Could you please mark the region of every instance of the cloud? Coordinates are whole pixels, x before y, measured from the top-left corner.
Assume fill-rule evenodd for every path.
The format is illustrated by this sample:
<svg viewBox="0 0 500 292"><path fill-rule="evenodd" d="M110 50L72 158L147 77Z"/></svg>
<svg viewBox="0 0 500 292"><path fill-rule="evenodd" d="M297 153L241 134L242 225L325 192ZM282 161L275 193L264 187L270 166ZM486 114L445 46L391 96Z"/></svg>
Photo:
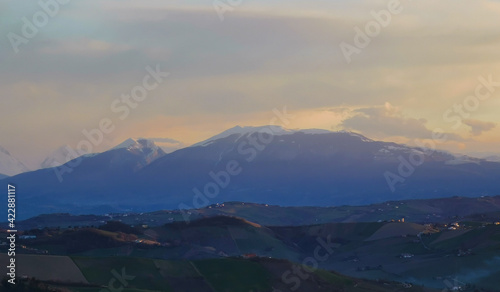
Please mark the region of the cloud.
<svg viewBox="0 0 500 292"><path fill-rule="evenodd" d="M336 114L340 114L342 115L347 113L350 112L351 109L347 107L337 107L335 108L329 108L328 111L329 111Z"/></svg>
<svg viewBox="0 0 500 292"><path fill-rule="evenodd" d="M185 148L187 145L184 143L175 139L164 137L160 138L144 138L146 139L154 141L156 145L160 147L161 149L167 153L170 153L179 149Z"/></svg>
<svg viewBox="0 0 500 292"><path fill-rule="evenodd" d="M359 131L369 136L378 137L401 137L425 139L431 139L433 131L426 127L427 120L410 117L405 116L398 107L395 107L386 101L384 106L367 107L353 110L354 115L342 121L340 126L348 130L354 130ZM456 134L452 133L446 133L448 140L463 141L463 138Z"/></svg>
<svg viewBox="0 0 500 292"><path fill-rule="evenodd" d="M497 72L500 65L500 41L497 30L500 3L485 0L458 2L454 0L404 2L404 12L393 17L391 22L350 64L346 63L339 48L341 42L353 42L355 35L354 27L362 28L373 18L369 11L387 8L387 0L338 1L259 0L248 1L226 13L224 22L220 21L211 3L202 0L180 1L90 0L71 2L15 55L7 37L0 38L0 90L3 96L0 114L10 125L0 128L0 136L4 144L18 156L36 156L41 152L48 152L62 144L80 141L82 128L95 128L101 118L111 116L109 105L141 81L145 73L144 67L159 64L172 74L168 82L151 92L147 100L125 121L117 122L117 131L109 139L125 139L131 136L174 137L189 143L204 140L205 135L250 121L268 122L271 109L285 106L299 113L293 128L328 128L342 124L347 127L385 138L394 135L417 137L430 137L430 125L448 127L442 120L442 112L454 103L473 93L478 76ZM39 6L34 2L29 6L23 1L10 1L0 12L0 34L6 36L10 31L21 35L22 17L30 18ZM467 148L495 150L500 138L493 130L482 136L481 143L468 140ZM494 106L483 106L477 114L492 122L500 123ZM386 101L411 110L411 117L379 105ZM165 129L153 123L160 118L183 121ZM453 6L454 16L443 17L441 12ZM30 137L35 143L8 137ZM450 134L450 139L462 140L459 135ZM156 132L149 128L136 125L153 125ZM331 112L322 111L333 107ZM415 117L426 117L427 121Z"/></svg>
<svg viewBox="0 0 500 292"><path fill-rule="evenodd" d="M147 138L145 139L151 140L155 142L164 143L180 144L183 142L170 138Z"/></svg>
<svg viewBox="0 0 500 292"><path fill-rule="evenodd" d="M44 54L66 55L71 55L92 56L92 57L104 55L113 54L124 52L132 49L129 45L113 43L105 41L94 39L80 38L82 39L60 41L52 43L51 46L46 46L41 48L40 52Z"/></svg>
<svg viewBox="0 0 500 292"><path fill-rule="evenodd" d="M479 120L467 119L462 122L470 127L471 127L470 133L475 136L479 136L480 135L484 132L488 131L496 127L496 124L491 122L484 122Z"/></svg>

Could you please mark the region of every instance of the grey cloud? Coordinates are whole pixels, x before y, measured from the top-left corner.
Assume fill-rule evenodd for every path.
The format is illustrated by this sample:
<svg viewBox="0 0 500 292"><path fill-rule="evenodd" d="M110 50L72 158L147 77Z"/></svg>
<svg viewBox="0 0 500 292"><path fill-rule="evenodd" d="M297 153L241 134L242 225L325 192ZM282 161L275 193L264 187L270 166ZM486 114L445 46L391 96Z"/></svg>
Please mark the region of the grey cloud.
<svg viewBox="0 0 500 292"><path fill-rule="evenodd" d="M484 132L488 131L496 127L496 124L491 122L485 122L478 120L471 119L467 119L462 122L467 125L472 129L470 129L470 133L475 136L479 136L480 135Z"/></svg>
<svg viewBox="0 0 500 292"><path fill-rule="evenodd" d="M151 140L155 142L166 143L178 144L182 144L182 142L171 138L147 138L145 139Z"/></svg>
<svg viewBox="0 0 500 292"><path fill-rule="evenodd" d="M353 116L344 120L340 126L349 130L357 130L369 136L398 136L410 138L427 139L431 139L433 131L426 127L426 120L403 116L398 109L393 107L389 103L384 106L381 106L362 108L355 110ZM460 136L453 133L442 133L447 135L448 140L461 141L465 140Z"/></svg>

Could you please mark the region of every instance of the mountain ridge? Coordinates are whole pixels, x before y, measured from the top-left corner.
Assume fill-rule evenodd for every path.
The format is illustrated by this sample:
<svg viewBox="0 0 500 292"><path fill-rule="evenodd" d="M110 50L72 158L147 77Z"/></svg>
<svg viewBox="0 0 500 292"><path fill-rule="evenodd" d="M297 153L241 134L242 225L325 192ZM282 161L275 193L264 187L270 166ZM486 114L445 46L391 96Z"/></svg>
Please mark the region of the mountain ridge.
<svg viewBox="0 0 500 292"><path fill-rule="evenodd" d="M162 209L183 209L196 208L229 201L242 201L289 206L305 206L362 205L390 200L396 197L400 199L420 199L438 197L496 195L500 194L500 187L496 182L500 174L500 164L481 160L470 162L458 160L456 156L446 152L427 150L389 142L375 141L358 134L349 132L335 132L321 133L300 130L289 134L273 135L252 132L247 134L235 133L199 146L187 147L149 160L148 155L155 151L142 151L135 140L119 149L114 149L82 159L82 163L66 174L63 182L57 182L54 173L56 168L14 176L10 181L25 186L29 205L22 209L29 211L21 216L31 216L37 213L64 212L80 209L86 210L147 211ZM402 164L401 159L416 153L423 156L424 162L392 192L383 176L388 170L397 173ZM65 167L70 167L73 162L68 162ZM129 147L136 144L139 148Z"/></svg>
<svg viewBox="0 0 500 292"><path fill-rule="evenodd" d="M2 174L6 176L10 176L17 175L17 174L29 171L29 168L24 165L19 159L15 157L6 149L1 146L0 147L0 174Z"/></svg>

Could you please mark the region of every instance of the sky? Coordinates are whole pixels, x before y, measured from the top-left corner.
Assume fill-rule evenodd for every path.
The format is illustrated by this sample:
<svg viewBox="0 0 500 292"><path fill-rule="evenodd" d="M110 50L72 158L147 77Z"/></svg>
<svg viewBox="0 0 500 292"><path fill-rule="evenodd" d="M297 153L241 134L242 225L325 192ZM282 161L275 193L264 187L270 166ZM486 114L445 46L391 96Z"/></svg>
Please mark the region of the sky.
<svg viewBox="0 0 500 292"><path fill-rule="evenodd" d="M104 151L131 137L153 138L159 143L176 148L193 144L234 126L261 126L275 121L276 111L286 110L290 117L284 127L355 131L375 140L392 141L413 145L423 142L436 142L438 148L459 153L497 153L500 140L500 33L500 2L487 0L419 0L369 0L364 1L326 0L291 1L277 0L136 1L126 0L41 0L48 5L43 9L38 1L18 0L14 1L0 0L0 145L32 167L59 146L68 145L74 148L83 140L90 140L83 134L104 125L108 132L92 147L94 152ZM446 133L446 139L436 141L432 132ZM134 94L140 101L122 99Z"/></svg>

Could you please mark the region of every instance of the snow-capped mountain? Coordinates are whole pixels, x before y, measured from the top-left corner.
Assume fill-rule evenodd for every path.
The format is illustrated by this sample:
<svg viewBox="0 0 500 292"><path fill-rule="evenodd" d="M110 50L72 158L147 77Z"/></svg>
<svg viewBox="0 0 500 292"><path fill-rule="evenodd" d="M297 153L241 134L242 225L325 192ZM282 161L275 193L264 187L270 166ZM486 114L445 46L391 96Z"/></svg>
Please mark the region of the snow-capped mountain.
<svg viewBox="0 0 500 292"><path fill-rule="evenodd" d="M8 176L12 176L21 173L29 171L29 169L19 160L13 156L4 148L0 146L0 174L2 174Z"/></svg>
<svg viewBox="0 0 500 292"><path fill-rule="evenodd" d="M137 139L129 138L111 149L111 150L116 149L120 149L124 148L125 149L140 148L141 146L141 144L137 141L140 139Z"/></svg>
<svg viewBox="0 0 500 292"><path fill-rule="evenodd" d="M133 139L135 138L130 138L111 149L112 150L121 149L125 149L130 152L136 154L140 154L145 160L148 164L159 158L166 154L160 147L156 145L154 141L142 138Z"/></svg>
<svg viewBox="0 0 500 292"><path fill-rule="evenodd" d="M500 155L489 155L491 156L487 156L482 159L492 162L500 162Z"/></svg>
<svg viewBox="0 0 500 292"><path fill-rule="evenodd" d="M134 153L139 154L144 157L147 163L149 163L162 156L165 154L160 147L157 146L153 141L145 139L140 138L136 139L130 138L109 150L124 149ZM65 145L60 147L49 155L43 161L40 166L41 169L61 166L62 165L79 157L75 157L75 152L69 145ZM86 157L94 156L98 153L93 153L84 155Z"/></svg>
<svg viewBox="0 0 500 292"><path fill-rule="evenodd" d="M233 201L240 201L291 206L323 206L347 204L368 204L395 199L417 199L456 196L478 196L499 194L500 163L478 160L441 151L430 151L391 142L376 141L352 132L333 132L322 130L290 130L275 126L259 127L235 127L200 143L166 154L149 139L129 139L110 150L83 158L77 167L62 167L64 181L58 180L53 168L20 174L12 178L12 183L23 185L26 195L23 217L50 212L76 212L83 206L107 211L128 210L152 210L178 208L182 206L201 207L211 203ZM258 132L274 135L272 139ZM386 175L389 171L392 175L390 181Z"/></svg>
<svg viewBox="0 0 500 292"><path fill-rule="evenodd" d="M60 166L77 157L73 157L71 153L75 152L70 150L70 146L66 145L60 147L48 155L43 161L40 165L41 169Z"/></svg>
<svg viewBox="0 0 500 292"><path fill-rule="evenodd" d="M256 127L248 126L243 127L239 126L236 126L227 130L208 139L197 143L192 145L191 147L206 146L212 143L213 141L224 138L234 135L236 139L255 133L271 134L277 136L294 134L295 133L300 132L308 134L320 134L331 133L331 131L320 129L287 129L280 126L272 125L268 125L264 126L260 126Z"/></svg>

